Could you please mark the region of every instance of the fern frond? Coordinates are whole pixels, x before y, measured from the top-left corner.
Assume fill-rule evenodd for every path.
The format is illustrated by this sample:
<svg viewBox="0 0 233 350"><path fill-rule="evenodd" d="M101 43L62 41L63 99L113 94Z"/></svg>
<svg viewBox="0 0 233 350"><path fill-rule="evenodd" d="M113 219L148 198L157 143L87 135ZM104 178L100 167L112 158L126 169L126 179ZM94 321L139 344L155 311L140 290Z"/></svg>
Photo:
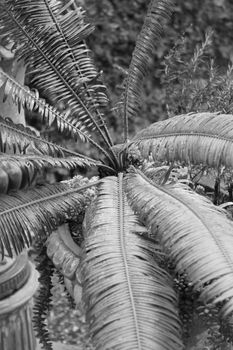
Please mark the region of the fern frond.
<svg viewBox="0 0 233 350"><path fill-rule="evenodd" d="M128 130L128 118L136 118L141 106L141 100L142 82L147 74L150 63L153 57L153 50L155 46L160 40L165 22L170 19L173 7L173 0L151 0L147 14L145 18L143 27L137 39L136 45L133 54L125 84L125 90L122 98L125 134L125 141L127 140Z"/></svg>
<svg viewBox="0 0 233 350"><path fill-rule="evenodd" d="M1 195L0 210L0 251L3 256L6 250L11 257L14 252L19 253L26 246L30 246L33 235L46 235L73 215L81 211L88 202L88 196L79 193L86 189L99 183L100 182L91 182L87 185L74 187L70 188L69 183L60 183L51 185L41 186L25 191L21 191L13 192L9 195Z"/></svg>
<svg viewBox="0 0 233 350"><path fill-rule="evenodd" d="M70 111L64 113L60 112L54 107L49 104L43 99L39 97L39 92L35 89L31 90L26 86L24 86L16 81L13 77L10 76L6 73L0 68L0 79L4 80L4 98L3 103L9 95L12 97L12 101L17 105L20 113L21 106L29 111L33 111L37 112L42 117L42 121L46 123L46 125L51 126L54 121L55 121L59 131L67 130L68 132L72 133L74 139L79 138L84 142L91 138L87 133L83 133L78 127L74 127L69 121L67 117L69 116Z"/></svg>
<svg viewBox="0 0 233 350"><path fill-rule="evenodd" d="M131 141L132 145L129 145L129 154L131 148L134 149L136 144L140 152L142 157L147 158L151 155L154 160L182 161L195 164L203 164L212 167L224 166L232 168L233 164L233 115L229 115L214 113L199 113L193 114L182 115L158 122L153 124L149 127L139 132Z"/></svg>
<svg viewBox="0 0 233 350"><path fill-rule="evenodd" d="M62 3L49 0L39 0L36 5L32 2L6 0L1 6L2 12L0 24L1 30L4 35L9 35L18 45L17 54L20 59L23 59L32 75L32 84L41 93L51 99L55 103L61 101L67 106L68 104L71 114L66 116L66 120L72 125L74 130L79 129L86 135L90 131L97 130L108 147L110 145L107 130L99 108L106 105L105 87L99 79L98 75L95 69L89 53L83 41L90 33L93 28L84 22L84 12L79 9L74 10L71 5L67 6L62 7ZM63 124L60 128L67 128Z"/></svg>
<svg viewBox="0 0 233 350"><path fill-rule="evenodd" d="M20 124L16 124L9 118L5 119L0 116L0 151L5 153L10 151L14 153L25 153L29 148L31 153L32 152L58 157L62 157L66 153L74 155L73 151L66 150L66 149L38 136L33 130Z"/></svg>
<svg viewBox="0 0 233 350"><path fill-rule="evenodd" d="M15 190L24 189L30 186L40 171L49 168L57 167L64 168L69 170L73 170L78 168L87 167L99 164L96 162L90 162L84 158L75 157L59 158L55 158L50 156L36 155L32 154L20 155L11 155L3 153L0 153L0 193L6 193L11 190Z"/></svg>
<svg viewBox="0 0 233 350"><path fill-rule="evenodd" d="M173 185L159 186L149 180L139 170L134 173L128 173L126 185L129 200L135 212L137 212L141 220L149 227L159 240L161 244L174 262L177 270L181 274L185 273L189 281L193 283L195 289L200 289L200 297L207 303L212 302L214 303L223 302L222 313L225 316L233 311L233 258L232 254L233 238L233 223L227 217L225 211L214 206L207 198L200 196L186 187L179 184Z"/></svg>
<svg viewBox="0 0 233 350"><path fill-rule="evenodd" d="M158 349L181 349L179 322L176 308L177 302L175 293L172 288L172 282L166 272L157 265L153 257L159 247L145 235L145 227L140 224L127 203L123 188L123 174L119 174L119 177L109 177L105 178L99 188L99 193L95 203L91 207L86 220L84 236L85 236L83 253L84 259L82 263L83 289L84 298L87 308L87 317L91 325L91 331L93 338L93 342L97 350L118 349L147 350Z"/></svg>

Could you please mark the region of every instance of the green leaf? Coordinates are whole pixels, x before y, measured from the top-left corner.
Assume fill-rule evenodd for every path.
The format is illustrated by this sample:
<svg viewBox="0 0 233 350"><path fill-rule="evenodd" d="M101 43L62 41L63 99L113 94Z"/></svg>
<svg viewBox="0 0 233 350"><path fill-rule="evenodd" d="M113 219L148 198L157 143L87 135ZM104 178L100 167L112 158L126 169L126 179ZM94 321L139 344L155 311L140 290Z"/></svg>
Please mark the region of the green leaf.
<svg viewBox="0 0 233 350"><path fill-rule="evenodd" d="M203 164L212 167L217 167L221 165L228 167L233 167L233 115L228 115L216 113L197 113L177 116L170 119L158 122L151 125L147 128L141 131L133 138L129 147L129 154L137 145L142 157L146 158L151 155L154 160L165 161L182 161L195 164Z"/></svg>
<svg viewBox="0 0 233 350"><path fill-rule="evenodd" d="M192 191L187 187L179 184L171 185L159 186L146 178L142 173L137 172L135 173L129 173L126 178L126 186L128 198L133 209L139 216L142 221L149 227L159 240L165 251L171 258L174 262L179 273L183 273L187 274L187 278L193 283L196 288L201 290L201 297L206 303L211 302L215 303L220 302L224 303L222 310L224 317L233 311L233 257L232 253L233 241L233 222L228 219L225 211L215 206L206 198L199 195Z"/></svg>
<svg viewBox="0 0 233 350"><path fill-rule="evenodd" d="M182 348L180 337L180 326L178 318L176 295L172 288L172 282L166 272L157 266L154 257L159 247L147 237L145 227L141 225L127 203L122 180L123 174L119 174L119 177L109 177L104 179L99 187L97 200L90 208L85 221L85 245L83 249L84 259L82 263L83 289L84 298L87 309L87 318L90 323L94 344L97 350L109 349L146 350L163 349L176 350Z"/></svg>

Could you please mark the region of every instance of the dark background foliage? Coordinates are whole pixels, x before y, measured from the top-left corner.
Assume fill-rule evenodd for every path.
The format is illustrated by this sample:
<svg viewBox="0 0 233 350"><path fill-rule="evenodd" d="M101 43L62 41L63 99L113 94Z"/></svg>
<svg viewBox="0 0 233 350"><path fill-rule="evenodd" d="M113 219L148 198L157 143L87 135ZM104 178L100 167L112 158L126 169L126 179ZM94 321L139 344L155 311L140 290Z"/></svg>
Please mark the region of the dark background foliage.
<svg viewBox="0 0 233 350"><path fill-rule="evenodd" d="M167 28L159 46L156 50L154 56L154 62L151 62L151 70L148 78L144 84L144 91L142 111L140 117L135 121L131 121L131 132L139 129L143 126L156 121L167 117L166 108L166 97L165 90L161 83L164 77L164 58L169 52L182 35L186 38L184 51L187 61L192 57L195 46L203 41L206 30L210 27L214 30L213 41L211 46L208 51L209 59L214 57L217 66L226 68L230 60L233 62L233 2L230 0L177 0L176 3L172 21ZM134 46L135 41L141 27L149 0L84 0L78 2L86 8L88 15L96 26L96 30L89 40L89 44L94 53L98 68L104 71L104 78L110 90L110 95L113 101L117 100L121 93L120 88L124 75L120 68L127 69ZM120 131L121 121L111 115L110 120L111 127L115 130Z"/></svg>

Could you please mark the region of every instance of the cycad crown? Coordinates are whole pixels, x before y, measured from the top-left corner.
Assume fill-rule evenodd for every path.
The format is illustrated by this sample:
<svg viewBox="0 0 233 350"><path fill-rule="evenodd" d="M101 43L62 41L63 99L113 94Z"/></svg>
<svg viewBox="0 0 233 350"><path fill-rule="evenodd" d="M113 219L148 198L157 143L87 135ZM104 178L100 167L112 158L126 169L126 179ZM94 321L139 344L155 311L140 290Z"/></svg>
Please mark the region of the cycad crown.
<svg viewBox="0 0 233 350"><path fill-rule="evenodd" d="M1 13L0 24L1 35L14 43L17 58L25 63L30 80L31 88L21 85L0 68L0 82L5 90L5 99L10 95L14 103L36 113L47 126L55 125L61 134L90 143L99 153L99 159L87 157L47 140L23 125L16 125L9 119L0 118L0 189L1 193L0 216L0 250L2 255L18 253L31 244L34 237L41 248L39 269L44 277L43 270L52 273L52 268L47 268L48 260L43 258L46 252L63 275L72 281L71 295L78 302L80 289L83 289L83 302L85 306L94 348L101 350L113 349L126 350L182 349L184 337L179 308L182 304L181 296L191 289L196 303L202 307L216 307L219 311L219 322L228 321L233 311L233 225L224 209L219 209L207 198L199 195L183 184L171 182L171 170L179 161L205 168L232 168L233 126L233 116L216 113L193 113L176 117L156 123L128 140L128 121L139 113L142 81L146 75L155 45L159 43L164 24L172 14L173 0L151 0L141 33L138 38L124 85L125 89L120 102L124 123L124 145L114 146L107 125L108 95L100 73L95 68L91 54L85 41L94 28L85 19L84 12L73 0L64 5L60 0L6 0L0 4ZM90 179L80 176L69 181L37 186L38 176L45 169L58 166L70 170L91 167L97 168L99 177ZM52 233L59 225L72 220L79 223L75 246L73 235L66 230L62 233ZM37 312L44 312L42 301L50 295L49 289L43 289L36 308ZM42 324L36 326L45 347L51 348ZM51 279L41 278L41 284L49 285ZM149 168L146 158L155 163ZM59 110L59 103L63 104L64 111ZM171 162L171 167L161 162Z"/></svg>

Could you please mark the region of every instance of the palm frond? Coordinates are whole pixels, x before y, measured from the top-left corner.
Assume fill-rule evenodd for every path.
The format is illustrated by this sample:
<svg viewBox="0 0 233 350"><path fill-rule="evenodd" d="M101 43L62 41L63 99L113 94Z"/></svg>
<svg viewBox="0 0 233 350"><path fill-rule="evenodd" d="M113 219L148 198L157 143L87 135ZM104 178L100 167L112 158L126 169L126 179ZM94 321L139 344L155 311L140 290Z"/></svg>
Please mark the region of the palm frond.
<svg viewBox="0 0 233 350"><path fill-rule="evenodd" d="M151 0L147 14L145 18L143 26L136 43L125 84L125 90L122 99L125 133L125 141L127 140L128 130L128 119L136 117L141 107L141 93L143 85L142 82L147 74L150 63L153 57L153 51L155 46L160 40L165 22L170 19L173 7L173 0Z"/></svg>
<svg viewBox="0 0 233 350"><path fill-rule="evenodd" d="M205 197L200 196L181 184L160 186L147 179L140 171L127 174L126 186L129 200L135 212L139 214L140 218L153 232L159 240L166 251L174 262L179 273L185 273L196 289L200 288L201 296L206 303L211 302L215 303L222 302L224 305L222 311L225 316L233 311L233 258L232 254L233 240L233 222L228 219L225 211L216 207Z"/></svg>
<svg viewBox="0 0 233 350"><path fill-rule="evenodd" d="M177 302L170 278L165 271L158 267L153 257L158 248L154 241L149 240L145 234L145 228L140 224L127 203L123 188L123 174L119 174L119 177L109 177L104 179L99 188L99 192L96 202L91 206L90 211L86 219L85 240L82 265L83 287L83 293L87 309L87 316L90 323L93 342L97 350L118 349L147 350L158 349L181 349L179 322L176 308Z"/></svg>
<svg viewBox="0 0 233 350"><path fill-rule="evenodd" d="M233 164L233 115L228 115L216 113L197 113L177 116L170 119L155 123L149 127L139 132L132 140L132 146L129 146L129 154L131 147L137 146L142 156L146 158L151 155L155 160L182 161L195 164L203 164L212 167L224 166L232 168Z"/></svg>
<svg viewBox="0 0 233 350"><path fill-rule="evenodd" d="M55 120L57 126L60 131L66 130L72 134L74 139L79 138L84 142L90 139L90 137L87 133L83 133L79 128L74 128L67 118L68 114L69 116L70 111L64 113L60 112L54 107L47 103L44 98L40 98L39 93L36 89L32 90L25 86L17 82L14 78L10 76L6 73L0 68L0 78L2 81L4 88L4 98L3 103L10 94L12 100L18 107L20 113L21 106L29 111L33 111L37 112L42 117L42 121L46 123L50 127Z"/></svg>
<svg viewBox="0 0 233 350"><path fill-rule="evenodd" d="M83 40L88 36L93 29L91 25L85 23L84 18L84 12L79 8L73 8L71 2L63 7L61 2L55 2L51 0L39 0L36 4L33 2L7 0L0 5L2 13L0 24L1 31L4 35L8 35L18 45L17 50L17 54L19 58L24 60L32 76L31 83L41 93L51 99L53 103L62 102L67 106L68 105L71 112L70 115L66 115L66 119L72 126L74 130L80 129L86 135L90 131L97 130L108 147L110 143L108 132L105 126L105 122L99 109L106 105L107 99L105 92L105 87L99 78L94 66L89 52ZM61 128L66 128L66 125L62 125Z"/></svg>
<svg viewBox="0 0 233 350"><path fill-rule="evenodd" d="M47 140L38 135L31 129L20 124L16 124L9 118L5 119L0 116L0 152L7 153L18 153L22 154L26 153L49 156L57 158L58 157L72 156L77 158L83 159L83 163L90 164L101 166L108 168L106 165L102 164L95 160L89 157L83 155L79 153L65 148L61 146Z"/></svg>
<svg viewBox="0 0 233 350"><path fill-rule="evenodd" d="M41 186L25 191L21 191L13 192L9 195L1 195L0 210L0 251L3 256L5 249L11 257L13 252L19 253L22 249L31 244L31 240L34 235L46 235L70 217L82 210L84 206L88 203L88 196L85 196L85 193L80 194L80 192L99 183L98 182L91 182L87 185L74 187L70 188L69 183L60 183L51 185Z"/></svg>
<svg viewBox="0 0 233 350"><path fill-rule="evenodd" d="M0 153L0 193L6 193L11 190L15 190L24 189L30 186L40 171L50 168L57 167L64 168L69 170L73 170L79 168L88 167L99 164L96 162L91 162L84 158L78 157L56 158L49 156L37 155L31 154L11 155L3 153Z"/></svg>
<svg viewBox="0 0 233 350"><path fill-rule="evenodd" d="M57 157L62 157L66 153L74 155L73 151L66 150L66 149L38 136L33 130L20 124L16 124L9 118L5 119L0 117L0 152L25 153L29 148L32 153L36 152L38 154L44 154Z"/></svg>

